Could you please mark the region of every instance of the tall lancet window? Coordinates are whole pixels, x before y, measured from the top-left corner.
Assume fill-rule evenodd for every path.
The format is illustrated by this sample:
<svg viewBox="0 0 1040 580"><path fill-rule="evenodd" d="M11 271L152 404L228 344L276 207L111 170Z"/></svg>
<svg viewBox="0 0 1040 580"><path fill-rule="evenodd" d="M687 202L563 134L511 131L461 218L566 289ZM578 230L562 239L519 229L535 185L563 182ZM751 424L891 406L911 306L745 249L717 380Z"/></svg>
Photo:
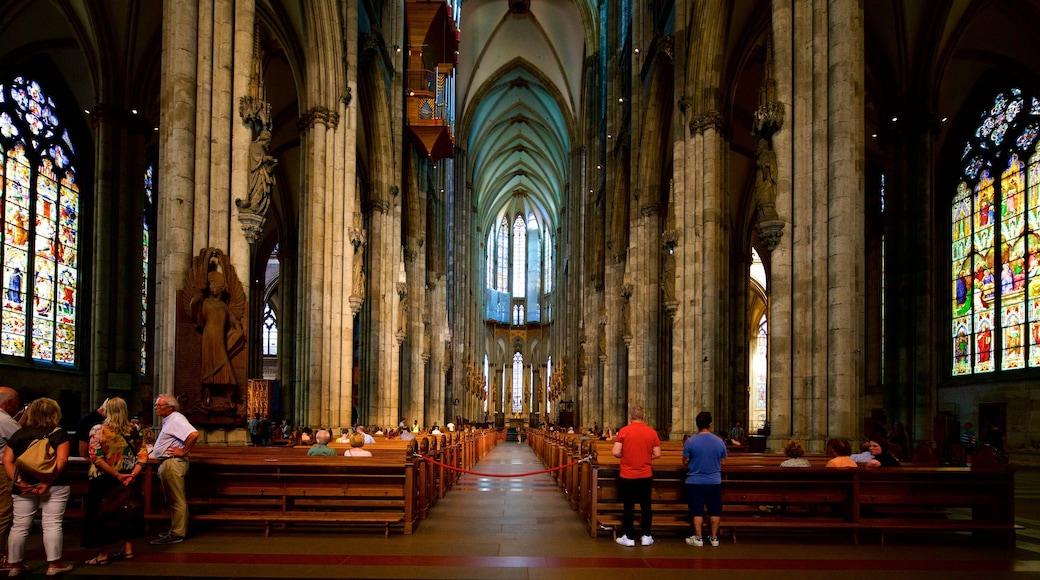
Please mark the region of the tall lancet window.
<svg viewBox="0 0 1040 580"><path fill-rule="evenodd" d="M141 349L140 372L142 376L147 374L148 351L149 347L148 318L150 300L149 287L151 276L152 255L151 248L151 222L154 215L155 191L155 169L153 165L149 165L146 169L144 180L144 205L142 233L142 293L141 300L142 304L141 327Z"/></svg>
<svg viewBox="0 0 1040 580"><path fill-rule="evenodd" d="M493 290L495 287L495 270L494 266L495 260L495 241L494 234L489 231L486 247L486 268L485 272L486 282L486 288Z"/></svg>
<svg viewBox="0 0 1040 580"><path fill-rule="evenodd" d="M522 411L523 393L523 357L521 353L517 352L513 358L512 389L511 387L511 407L513 413L518 413Z"/></svg>
<svg viewBox="0 0 1040 580"><path fill-rule="evenodd" d="M498 230L497 247L496 286L498 291L503 292L508 292L508 275L509 253L509 229L507 220L504 217Z"/></svg>
<svg viewBox="0 0 1040 580"><path fill-rule="evenodd" d="M3 241L0 250L3 266L2 328L0 354L65 365L75 365L79 296L80 191L76 182L75 151L67 130L57 117L57 105L36 82L20 76L0 84L0 197L2 201Z"/></svg>
<svg viewBox="0 0 1040 580"><path fill-rule="evenodd" d="M544 250L544 293L552 293L553 285L552 240L552 236L549 232L549 228L546 228L546 232L543 238Z"/></svg>
<svg viewBox="0 0 1040 580"><path fill-rule="evenodd" d="M518 215L513 224L513 262L512 266L513 280L512 296L515 298L522 298L525 296L526 250L526 225L523 217Z"/></svg>
<svg viewBox="0 0 1040 580"><path fill-rule="evenodd" d="M960 160L961 172L952 195L951 243L952 312L952 375L968 375L1040 367L1040 153L1035 145L1040 128L1040 99L1015 87L996 94L992 103L980 116L978 124L966 141Z"/></svg>

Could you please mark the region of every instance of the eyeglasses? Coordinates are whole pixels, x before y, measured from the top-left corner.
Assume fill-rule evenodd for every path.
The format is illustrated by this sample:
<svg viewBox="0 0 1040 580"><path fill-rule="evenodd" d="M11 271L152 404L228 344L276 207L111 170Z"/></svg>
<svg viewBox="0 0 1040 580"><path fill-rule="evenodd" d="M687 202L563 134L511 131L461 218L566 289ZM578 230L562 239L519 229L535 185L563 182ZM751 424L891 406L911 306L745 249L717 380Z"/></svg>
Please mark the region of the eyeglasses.
<svg viewBox="0 0 1040 580"><path fill-rule="evenodd" d="M153 406L153 407L158 408L170 407L172 405L168 404L160 403L155 403Z"/></svg>

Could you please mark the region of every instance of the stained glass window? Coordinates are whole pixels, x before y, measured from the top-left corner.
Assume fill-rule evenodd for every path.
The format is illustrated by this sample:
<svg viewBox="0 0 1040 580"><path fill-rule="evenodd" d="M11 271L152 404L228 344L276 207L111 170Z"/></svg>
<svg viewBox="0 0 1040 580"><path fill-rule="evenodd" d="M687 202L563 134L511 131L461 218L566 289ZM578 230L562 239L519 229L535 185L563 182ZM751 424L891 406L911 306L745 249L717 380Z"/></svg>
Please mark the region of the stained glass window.
<svg viewBox="0 0 1040 580"><path fill-rule="evenodd" d="M142 244L142 286L141 345L141 351L140 372L143 377L147 372L149 289L149 284L151 268L150 249L151 237L150 218L154 202L154 166L149 165L146 169L144 180L144 186L145 202L143 215Z"/></svg>
<svg viewBox="0 0 1040 580"><path fill-rule="evenodd" d="M2 197L4 233L1 253L3 265L2 334L0 338L0 354L68 365L75 364L78 314L80 192L77 185L74 162L75 152L68 134L56 115L57 106L37 82L21 77L0 84L0 193Z"/></svg>
<svg viewBox="0 0 1040 580"><path fill-rule="evenodd" d="M981 114L979 123L961 153L962 174L953 196L951 243L952 314L952 374L956 376L1035 367L1040 367L1040 155L1036 147L1040 113L1036 98L1014 88L997 94L990 108Z"/></svg>
<svg viewBox="0 0 1040 580"><path fill-rule="evenodd" d="M526 250L526 227L525 222L522 216L518 215L513 225L513 283L512 296L516 298L522 298L525 296Z"/></svg>
<svg viewBox="0 0 1040 580"><path fill-rule="evenodd" d="M277 342L278 332L276 315L269 302L265 302L264 307L262 337L262 354L265 356L277 356Z"/></svg>
<svg viewBox="0 0 1040 580"><path fill-rule="evenodd" d="M486 272L485 270L486 286L489 289L494 289L494 256L495 258L494 234L489 231L486 247Z"/></svg>
<svg viewBox="0 0 1040 580"><path fill-rule="evenodd" d="M547 227L546 233L543 239L544 245L544 283L545 293L550 293L552 290L553 277L552 250L552 240Z"/></svg>
<svg viewBox="0 0 1040 580"><path fill-rule="evenodd" d="M497 243L497 270L496 274L497 278L496 283L497 290L505 293L508 289L508 272L509 250L509 230L508 223L504 217L499 228Z"/></svg>
<svg viewBox="0 0 1040 580"><path fill-rule="evenodd" d="M522 408L523 368L523 357L521 353L515 352L513 359L512 387L511 391L512 395L512 412L517 413L521 412Z"/></svg>

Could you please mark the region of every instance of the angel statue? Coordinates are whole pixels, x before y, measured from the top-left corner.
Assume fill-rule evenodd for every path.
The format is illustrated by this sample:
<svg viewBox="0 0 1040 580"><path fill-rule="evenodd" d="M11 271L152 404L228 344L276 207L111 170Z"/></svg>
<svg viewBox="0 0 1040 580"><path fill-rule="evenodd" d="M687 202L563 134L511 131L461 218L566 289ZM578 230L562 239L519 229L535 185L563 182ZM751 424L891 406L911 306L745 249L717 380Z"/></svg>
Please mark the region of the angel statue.
<svg viewBox="0 0 1040 580"><path fill-rule="evenodd" d="M202 250L185 276L185 308L201 335L201 384L234 385L238 384L230 361L244 349L246 341L242 323L246 308L246 299L243 288L227 255L217 248L207 248Z"/></svg>

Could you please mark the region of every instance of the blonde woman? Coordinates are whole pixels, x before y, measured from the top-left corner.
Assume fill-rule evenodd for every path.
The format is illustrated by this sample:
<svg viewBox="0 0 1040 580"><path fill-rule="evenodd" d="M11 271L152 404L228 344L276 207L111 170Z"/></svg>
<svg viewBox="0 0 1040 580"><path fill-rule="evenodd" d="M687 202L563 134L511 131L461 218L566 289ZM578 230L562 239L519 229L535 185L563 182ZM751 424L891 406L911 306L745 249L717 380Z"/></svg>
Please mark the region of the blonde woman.
<svg viewBox="0 0 1040 580"><path fill-rule="evenodd" d="M62 521L70 491L68 476L64 473L71 447L69 434L59 426L62 415L58 402L49 398L41 398L34 401L27 409L25 426L14 434L9 440L3 456L3 464L8 476L13 482L13 523L9 538L9 576L16 576L28 571L28 566L23 562L25 543L37 511L41 512L44 548L49 565L46 574L51 576L65 573L72 569L72 565L61 561L63 546ZM17 473L16 461L35 440L47 438L56 452L56 468L53 474L41 481L27 474Z"/></svg>
<svg viewBox="0 0 1040 580"><path fill-rule="evenodd" d="M359 432L355 432L350 436L349 441L351 447L344 452L344 456L351 457L370 457L373 455L370 451L363 449L365 442L365 438L363 434Z"/></svg>
<svg viewBox="0 0 1040 580"><path fill-rule="evenodd" d="M112 490L120 486L135 486L147 459L147 451L138 428L130 421L126 401L115 396L106 402L106 420L92 428L89 437L89 458L97 473L91 478L85 505L85 518L82 537L82 546L89 549L100 549L95 557L85 562L89 565L106 565L112 560L134 558L132 540L143 536L144 521L142 513L138 521L128 522L121 526L103 525L98 516L99 505ZM108 546L120 542L122 550L110 556Z"/></svg>

